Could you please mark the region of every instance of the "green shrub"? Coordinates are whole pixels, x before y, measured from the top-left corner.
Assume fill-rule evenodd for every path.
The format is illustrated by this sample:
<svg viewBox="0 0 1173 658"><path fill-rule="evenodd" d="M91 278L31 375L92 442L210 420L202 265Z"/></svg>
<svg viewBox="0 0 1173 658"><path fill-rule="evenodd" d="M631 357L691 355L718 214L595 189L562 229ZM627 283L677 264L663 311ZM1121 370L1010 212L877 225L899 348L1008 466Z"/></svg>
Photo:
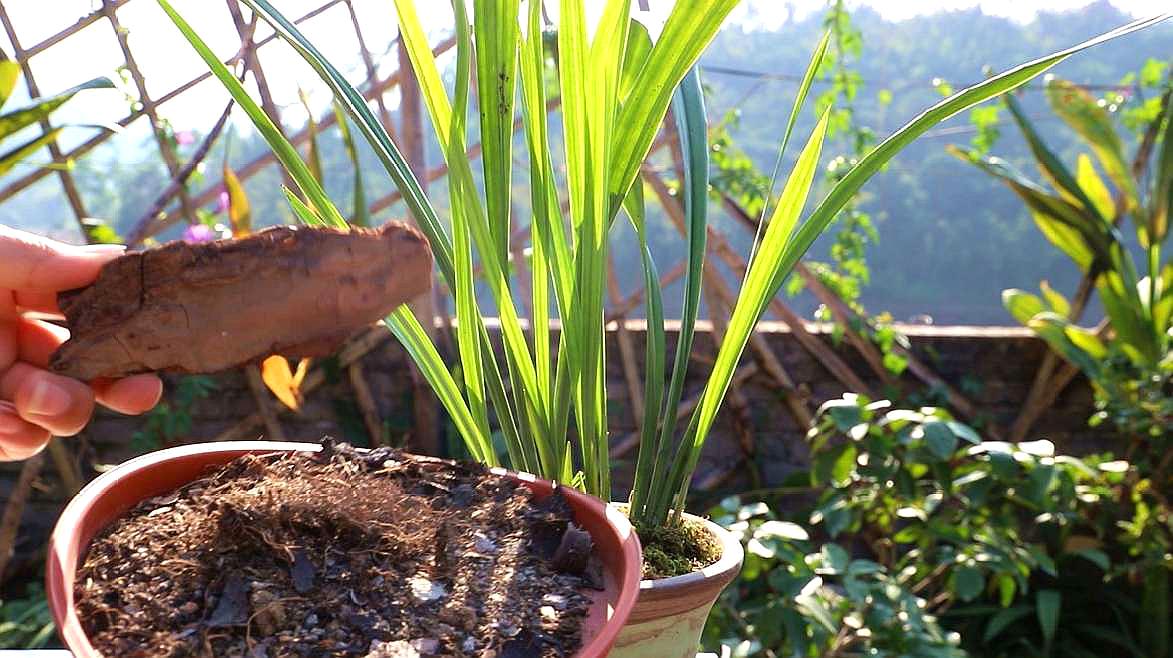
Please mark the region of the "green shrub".
<svg viewBox="0 0 1173 658"><path fill-rule="evenodd" d="M1130 463L1105 457L1082 459L1057 454L1049 440L1013 444L987 441L940 409L891 409L889 403L851 395L824 405L809 436L812 449L811 479L829 484L814 503L804 525L783 522L762 502L741 507L727 500L716 515L746 541L747 561L742 584L728 591L714 615L710 641L734 636L744 655L959 655L960 648L976 656L1075 656L1130 655L1156 658L1170 655L1169 584L1173 562L1173 528L1164 496ZM785 623L768 630L766 610L776 610Z"/></svg>

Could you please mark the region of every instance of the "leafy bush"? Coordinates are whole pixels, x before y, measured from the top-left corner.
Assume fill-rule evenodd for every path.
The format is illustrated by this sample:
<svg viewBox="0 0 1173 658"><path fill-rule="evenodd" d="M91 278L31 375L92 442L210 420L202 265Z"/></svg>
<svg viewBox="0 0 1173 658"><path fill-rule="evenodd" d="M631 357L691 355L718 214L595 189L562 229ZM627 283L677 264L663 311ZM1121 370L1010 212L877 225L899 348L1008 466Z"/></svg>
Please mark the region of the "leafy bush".
<svg viewBox="0 0 1173 658"><path fill-rule="evenodd" d="M37 649L47 647L54 638L54 626L43 587L38 583L29 585L24 598L0 600L0 649Z"/></svg>
<svg viewBox="0 0 1173 658"><path fill-rule="evenodd" d="M1082 459L1056 454L1049 440L1014 444L987 441L940 409L891 409L889 403L851 395L824 405L811 432L812 480L830 484L814 504L806 527L781 521L762 503L741 507L728 500L716 515L746 540L747 558L743 584L728 591L713 618L712 641L735 635L741 655L913 655L1048 656L1133 655L1159 658L1170 655L1169 586L1173 562L1173 526L1163 494L1130 463L1103 457ZM835 540L812 553L819 540ZM781 627L766 620L781 617Z"/></svg>

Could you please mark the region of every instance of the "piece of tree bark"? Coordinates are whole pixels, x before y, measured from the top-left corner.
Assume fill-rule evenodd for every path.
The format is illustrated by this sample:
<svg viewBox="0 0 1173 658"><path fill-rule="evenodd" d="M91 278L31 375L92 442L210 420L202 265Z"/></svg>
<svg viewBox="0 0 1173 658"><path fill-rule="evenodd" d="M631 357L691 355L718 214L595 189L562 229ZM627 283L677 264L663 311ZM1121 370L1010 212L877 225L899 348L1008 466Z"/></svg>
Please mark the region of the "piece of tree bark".
<svg viewBox="0 0 1173 658"><path fill-rule="evenodd" d="M238 239L199 244L174 242L153 250L125 255L104 266L95 282L88 287L59 294L59 303L73 336L52 355L51 367L59 373L85 380L153 371L212 373L254 362L273 354L297 357L328 355L350 336L379 320L400 305L428 290L433 259L425 238L415 229L397 221L378 228L344 230L280 226Z"/></svg>

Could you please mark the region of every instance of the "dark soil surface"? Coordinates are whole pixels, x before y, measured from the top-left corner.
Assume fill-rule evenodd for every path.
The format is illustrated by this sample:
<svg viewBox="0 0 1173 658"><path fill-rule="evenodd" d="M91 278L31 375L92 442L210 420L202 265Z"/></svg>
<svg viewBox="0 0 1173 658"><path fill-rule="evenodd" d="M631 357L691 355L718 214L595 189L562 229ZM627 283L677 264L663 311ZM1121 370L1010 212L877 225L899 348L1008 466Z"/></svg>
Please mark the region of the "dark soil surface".
<svg viewBox="0 0 1173 658"><path fill-rule="evenodd" d="M601 573L587 535L573 526L569 506L559 494L536 503L527 488L489 473L481 466L416 457L385 449L363 453L328 443L323 453L244 457L170 495L145 501L93 540L75 586L79 616L92 644L106 657L199 656L255 658L338 656L406 658L421 656L472 656L504 658L571 656L580 645L581 625L590 603L585 589L601 586Z"/></svg>

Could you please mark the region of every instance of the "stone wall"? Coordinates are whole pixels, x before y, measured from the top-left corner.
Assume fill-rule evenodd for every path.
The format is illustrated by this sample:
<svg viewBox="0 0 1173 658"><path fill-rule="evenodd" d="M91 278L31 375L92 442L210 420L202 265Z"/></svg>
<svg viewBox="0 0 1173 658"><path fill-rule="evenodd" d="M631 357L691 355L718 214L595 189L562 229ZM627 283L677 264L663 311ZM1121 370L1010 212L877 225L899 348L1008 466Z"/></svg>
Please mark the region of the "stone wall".
<svg viewBox="0 0 1173 658"><path fill-rule="evenodd" d="M945 380L971 398L985 417L1007 428L1018 412L1046 347L1023 328L901 327L916 354ZM806 464L804 431L790 415L771 380L758 373L741 386L746 412L739 417L727 407L722 413L698 469L698 481L716 485L719 491L736 491L759 486L777 486ZM332 372L326 384L311 394L300 413L284 412L279 419L289 440L315 441L326 434L360 443L368 439L345 372ZM389 442L409 442L412 423L412 388L406 357L398 344L388 337L364 358L363 367ZM1091 391L1084 380L1074 381L1038 423L1030 438L1048 437L1064 452L1079 454L1113 448L1113 436L1086 426L1093 409ZM179 442L213 440L257 409L243 374L235 372L214 377L215 389L190 407L192 425ZM68 442L80 457L85 477L92 477L98 465L118 463L136 453L131 438L144 427L144 420L102 411L82 435ZM814 405L843 394L843 389L813 357L798 345L784 325L767 323L760 329L788 373ZM46 536L66 496L48 460L46 466L26 514L18 552L24 563L35 565ZM608 347L609 400L614 444L622 443L636 428L613 330ZM702 386L713 352L712 334L707 325L699 326L685 397L693 396ZM851 346L836 344L827 332L811 327L860 374L871 372ZM19 467L0 464L0 500L7 499ZM643 355L642 322L625 324L638 355ZM618 463L617 487L622 490L635 455L633 450ZM743 458L747 449L755 453L752 470ZM263 430L259 428L234 438L257 438ZM883 388L874 377L863 377L876 391ZM909 391L919 390L912 378L905 376ZM446 436L449 445L459 444L458 436ZM174 392L178 380L169 377L169 390ZM738 422L749 431L738 431ZM669 336L670 355L674 333Z"/></svg>

